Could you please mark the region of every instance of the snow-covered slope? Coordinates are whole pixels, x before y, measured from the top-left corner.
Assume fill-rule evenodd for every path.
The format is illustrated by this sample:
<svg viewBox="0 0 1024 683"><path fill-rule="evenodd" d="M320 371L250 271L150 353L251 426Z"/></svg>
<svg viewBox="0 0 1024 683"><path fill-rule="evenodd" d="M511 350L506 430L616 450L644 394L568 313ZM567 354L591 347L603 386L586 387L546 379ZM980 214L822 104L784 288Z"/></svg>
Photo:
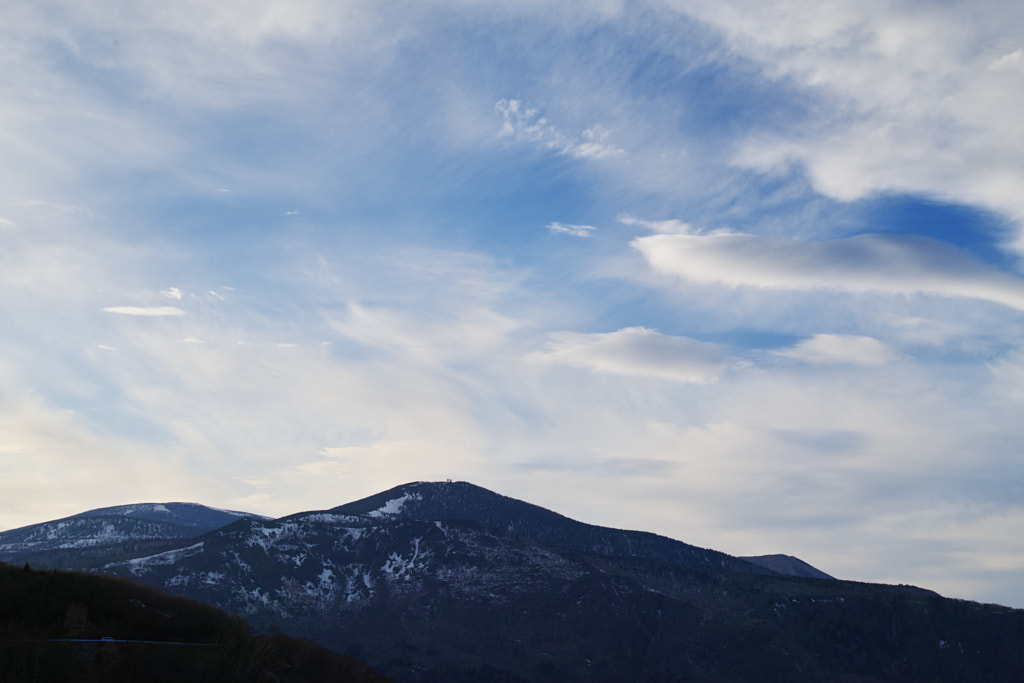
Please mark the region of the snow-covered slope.
<svg viewBox="0 0 1024 683"><path fill-rule="evenodd" d="M765 573L765 569L720 552L701 548L651 533L608 528L578 522L550 510L493 492L469 482L416 482L400 486L364 499L334 508L328 512L339 514L360 514L383 520L461 520L507 531L540 544L609 557L651 559L701 569L739 573ZM297 519L307 513L291 516Z"/></svg>
<svg viewBox="0 0 1024 683"><path fill-rule="evenodd" d="M308 638L364 660L401 683L508 681L609 683L627 680L669 681L824 680L1024 680L1024 664L1012 654L1024 648L1024 612L948 600L923 589L816 579L778 573L743 560L651 534L590 526L464 482L408 484L331 510L300 513L276 520L245 518L200 535L139 541L169 530L173 505L114 508L55 522L66 526L29 529L21 542L81 544L49 552L95 551L92 567L243 614L256 627ZM104 524L103 531L73 531L74 524ZM123 536L118 524L141 525ZM119 538L113 546L87 544Z"/></svg>
<svg viewBox="0 0 1024 683"><path fill-rule="evenodd" d="M989 673L1024 673L1007 655L1007 647L1024 644L1012 629L1024 624L1024 614L998 608L965 607L928 591L905 586L882 586L784 575L740 559L651 534L591 526L467 483L417 483L405 485L331 510L301 513L277 520L243 520L178 545L108 563L103 570L244 614L258 628L277 628L358 657L397 680L410 683L465 681L547 681L790 680L971 680L943 677L943 672L981 671L977 680L1012 680ZM958 642L954 659L938 661L954 651L940 644Z"/></svg>
<svg viewBox="0 0 1024 683"><path fill-rule="evenodd" d="M757 576L774 573L715 551L706 550L652 534L591 526L464 482L418 482L331 510L300 513L276 520L246 520L166 549L105 564L102 571L127 576L169 591L183 593L256 619L299 618L308 614L353 612L403 596L424 594L464 602L500 605L526 595L536 596L565 590L567 584L585 577L602 575L615 566L664 561L676 569Z"/></svg>
<svg viewBox="0 0 1024 683"><path fill-rule="evenodd" d="M129 553L151 549L168 543L191 538L247 517L257 517L248 513L215 509L192 503L143 503L90 510L70 517L28 526L0 533L0 561L69 568L83 568L93 566L98 561Z"/></svg>
<svg viewBox="0 0 1024 683"><path fill-rule="evenodd" d="M553 583L580 576L589 570L584 564L548 549L466 522L382 521L370 515L335 515L320 513L285 521L248 520L206 535L196 544L108 565L102 571L127 576L172 592L184 593L201 600L214 602L228 610L250 616L268 612L286 618L324 612L358 609L378 601L427 590L464 600L503 603L516 594L549 589Z"/></svg>
<svg viewBox="0 0 1024 683"><path fill-rule="evenodd" d="M173 503L145 503L101 508L85 512L75 516L79 518L106 517L126 517L151 521L183 527L199 533L204 533L246 517L264 519L268 518L250 513L219 509L193 503L171 502Z"/></svg>

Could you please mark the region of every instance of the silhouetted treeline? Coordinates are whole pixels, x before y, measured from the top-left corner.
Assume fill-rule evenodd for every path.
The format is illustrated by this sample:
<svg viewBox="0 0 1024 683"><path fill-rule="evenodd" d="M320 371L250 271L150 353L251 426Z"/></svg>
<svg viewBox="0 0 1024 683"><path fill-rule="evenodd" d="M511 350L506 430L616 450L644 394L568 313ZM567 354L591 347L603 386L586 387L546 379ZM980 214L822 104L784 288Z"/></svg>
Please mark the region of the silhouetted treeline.
<svg viewBox="0 0 1024 683"><path fill-rule="evenodd" d="M244 619L186 598L172 597L127 580L66 571L39 571L0 563L0 681L11 683L46 681L131 681L246 682L261 681L287 683L334 681L357 683L377 683L389 680L357 661L332 652L312 643L280 635L254 636ZM120 643L102 639L152 641L160 643Z"/></svg>

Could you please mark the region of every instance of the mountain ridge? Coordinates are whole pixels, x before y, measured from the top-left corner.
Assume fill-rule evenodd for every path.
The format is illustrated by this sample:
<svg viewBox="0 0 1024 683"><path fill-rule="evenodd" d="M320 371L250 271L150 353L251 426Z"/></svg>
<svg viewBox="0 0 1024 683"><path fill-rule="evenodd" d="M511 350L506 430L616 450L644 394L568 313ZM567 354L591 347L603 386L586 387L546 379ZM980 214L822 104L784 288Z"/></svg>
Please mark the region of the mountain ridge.
<svg viewBox="0 0 1024 683"><path fill-rule="evenodd" d="M771 554L758 556L742 556L738 558L783 574L808 578L831 579L836 578L793 556L781 554Z"/></svg>
<svg viewBox="0 0 1024 683"><path fill-rule="evenodd" d="M724 681L981 681L1024 680L1024 611L948 599L926 589L786 575L744 560L647 533L596 527L465 482L413 482L326 510L297 513L274 520L245 518L153 552L114 557L96 569L244 615L256 629L310 638L332 649L357 658L400 683L503 682Z"/></svg>
<svg viewBox="0 0 1024 683"><path fill-rule="evenodd" d="M708 566L717 563L723 570L746 573L772 568L762 567L752 570L748 563L719 551L701 548L673 539L648 532L597 526L575 520L554 511L500 494L468 482L421 482L412 482L324 511L330 514L363 514L393 519L456 520L469 521L496 528L501 527L541 543L583 552L616 557L648 557L695 566ZM298 518L308 513L298 513L281 519Z"/></svg>
<svg viewBox="0 0 1024 683"><path fill-rule="evenodd" d="M17 564L27 563L43 567L78 568L93 568L108 560L111 553L133 554L173 546L177 541L189 539L246 517L268 519L259 515L210 507L195 503L168 502L164 503L141 503L97 508L63 518L0 532L0 560Z"/></svg>

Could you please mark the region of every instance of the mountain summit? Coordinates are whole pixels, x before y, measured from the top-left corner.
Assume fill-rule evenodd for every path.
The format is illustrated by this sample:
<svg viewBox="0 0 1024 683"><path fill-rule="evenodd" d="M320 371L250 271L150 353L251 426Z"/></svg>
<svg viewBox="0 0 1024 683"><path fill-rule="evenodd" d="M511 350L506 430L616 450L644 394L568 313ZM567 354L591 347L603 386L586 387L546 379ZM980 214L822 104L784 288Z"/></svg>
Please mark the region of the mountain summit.
<svg viewBox="0 0 1024 683"><path fill-rule="evenodd" d="M1024 680L1024 611L946 599L928 590L789 575L747 561L652 534L589 525L464 482L415 482L324 511L303 512L275 520L246 518L150 552L113 555L100 571L130 578L174 594L185 595L245 616L256 628L305 637L362 660L401 683L612 681L985 681Z"/></svg>
<svg viewBox="0 0 1024 683"><path fill-rule="evenodd" d="M650 533L607 528L578 522L550 510L490 491L467 482L418 482L402 485L360 500L330 509L329 513L341 515L364 515L381 520L405 520L469 522L493 529L499 529L537 543L606 557L639 558L669 562L683 566L740 573L764 573L763 568L753 568L746 562L717 551L704 549ZM301 514L286 519L301 518Z"/></svg>

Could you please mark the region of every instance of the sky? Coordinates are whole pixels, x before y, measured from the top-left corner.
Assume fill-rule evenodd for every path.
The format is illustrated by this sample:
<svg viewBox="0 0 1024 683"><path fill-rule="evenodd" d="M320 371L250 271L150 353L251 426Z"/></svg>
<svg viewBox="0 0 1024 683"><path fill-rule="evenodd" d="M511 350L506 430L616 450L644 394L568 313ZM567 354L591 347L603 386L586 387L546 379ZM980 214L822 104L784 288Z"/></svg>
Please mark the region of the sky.
<svg viewBox="0 0 1024 683"><path fill-rule="evenodd" d="M1024 4L994 0L905 2L821 0L449 1L237 0L174 2L7 0L0 13L0 530L110 505L181 500L275 516L338 505L412 480L465 480L590 523L650 531L736 555L790 553L841 579L919 585L953 597L1024 607L1024 17Z"/></svg>

